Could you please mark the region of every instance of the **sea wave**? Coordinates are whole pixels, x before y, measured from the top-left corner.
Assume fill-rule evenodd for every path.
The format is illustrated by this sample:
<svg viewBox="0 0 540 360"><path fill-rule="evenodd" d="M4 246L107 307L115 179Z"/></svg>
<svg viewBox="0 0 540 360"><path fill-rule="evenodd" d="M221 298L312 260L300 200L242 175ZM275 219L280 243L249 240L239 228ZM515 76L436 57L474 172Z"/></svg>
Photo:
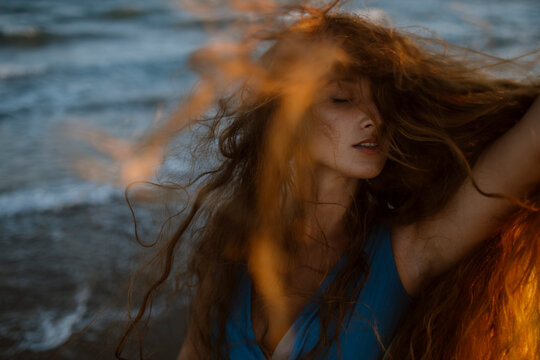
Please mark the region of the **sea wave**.
<svg viewBox="0 0 540 360"><path fill-rule="evenodd" d="M98 19L99 18L110 20L127 20L139 18L146 16L157 14L165 13L167 9L163 8L158 8L130 6L120 6L102 12L97 15Z"/></svg>
<svg viewBox="0 0 540 360"><path fill-rule="evenodd" d="M30 76L34 76L39 75L46 73L48 69L46 65L32 66L26 66L19 64L0 64L0 79L5 80Z"/></svg>
<svg viewBox="0 0 540 360"><path fill-rule="evenodd" d="M138 108L136 109L145 108L156 109L158 106L170 103L175 99L171 96L167 99L166 94L153 94L148 96L129 98L125 97L121 99L104 99L100 101L89 101L85 103L81 103L74 106L69 107L69 110L83 112L95 112L110 109L129 109Z"/></svg>
<svg viewBox="0 0 540 360"><path fill-rule="evenodd" d="M192 18L184 19L174 22L172 26L176 29L191 29L189 28L201 29L205 27L209 29L212 28L219 28L224 27L233 23L234 22L239 20L239 17L211 17L207 18Z"/></svg>
<svg viewBox="0 0 540 360"><path fill-rule="evenodd" d="M20 190L0 194L0 216L11 216L23 213L62 210L73 206L105 204L109 202L113 199L123 197L123 189L118 188L108 184L101 185L90 183L81 183L77 184L68 184L48 188L44 187Z"/></svg>
<svg viewBox="0 0 540 360"><path fill-rule="evenodd" d="M51 31L39 26L16 26L14 27L2 27L0 30L0 45L16 47L36 47L62 42L79 40L98 39L108 38L112 36L110 35L102 33L87 32L73 33L61 33Z"/></svg>
<svg viewBox="0 0 540 360"><path fill-rule="evenodd" d="M40 352L53 349L67 341L87 311L87 306L91 293L89 286L84 286L79 289L75 295L75 309L67 314L63 311L47 310L41 311L37 317L38 326L34 329L25 333L24 338L18 345L19 350L28 350Z"/></svg>
<svg viewBox="0 0 540 360"><path fill-rule="evenodd" d="M371 8L365 7L367 8L357 8L351 12L357 15L366 18L376 23L387 25L391 24L391 18L389 14L385 10L381 8Z"/></svg>

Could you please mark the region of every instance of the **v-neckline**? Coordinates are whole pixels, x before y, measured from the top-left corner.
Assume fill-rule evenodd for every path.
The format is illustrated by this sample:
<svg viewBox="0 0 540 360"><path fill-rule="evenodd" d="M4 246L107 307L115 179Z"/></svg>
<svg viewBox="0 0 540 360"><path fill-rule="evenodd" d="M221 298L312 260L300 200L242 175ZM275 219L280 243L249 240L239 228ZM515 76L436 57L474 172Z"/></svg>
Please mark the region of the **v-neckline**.
<svg viewBox="0 0 540 360"><path fill-rule="evenodd" d="M336 274L343 264L346 254L344 253L334 265L306 304L302 308L298 315L273 350L273 354L287 334L295 328L298 328L298 323L314 310L317 305L316 300L328 287L335 278ZM248 323L248 334L250 338L254 339L254 343L260 354L264 359L265 357L264 352L257 342L254 332L252 318L252 293L253 283L248 273L247 280L248 281L247 298L246 315ZM291 350L294 351L294 344Z"/></svg>

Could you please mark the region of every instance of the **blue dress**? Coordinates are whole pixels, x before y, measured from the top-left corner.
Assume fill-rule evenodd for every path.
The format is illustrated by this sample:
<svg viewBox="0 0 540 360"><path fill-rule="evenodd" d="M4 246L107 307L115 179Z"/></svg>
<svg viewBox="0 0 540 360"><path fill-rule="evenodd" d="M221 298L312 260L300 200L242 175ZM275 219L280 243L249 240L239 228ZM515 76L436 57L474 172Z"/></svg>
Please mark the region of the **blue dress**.
<svg viewBox="0 0 540 360"><path fill-rule="evenodd" d="M390 239L390 231L388 226L381 225L372 231L366 243L366 252L368 253L370 270L367 278L348 319L345 320L339 330L339 351L336 344L332 345L326 359L354 359L373 360L380 359L384 352L378 336L386 348L390 341L400 320L410 305L412 300L405 290L399 278L395 264ZM272 359L300 359L314 347L320 337L321 327L317 312L319 305L313 300L327 289L344 263L344 257L341 258L324 280L310 302L308 302L278 345ZM238 300L234 307L226 327L230 359L247 359L266 360L263 351L256 343L251 320L251 300L252 282L246 273L239 285Z"/></svg>

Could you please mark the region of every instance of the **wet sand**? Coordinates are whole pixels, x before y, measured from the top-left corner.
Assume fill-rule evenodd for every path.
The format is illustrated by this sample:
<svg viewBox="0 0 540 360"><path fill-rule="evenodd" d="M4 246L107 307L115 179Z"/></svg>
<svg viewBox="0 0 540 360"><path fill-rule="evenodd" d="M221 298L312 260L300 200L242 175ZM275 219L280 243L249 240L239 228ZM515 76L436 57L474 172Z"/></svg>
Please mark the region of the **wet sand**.
<svg viewBox="0 0 540 360"><path fill-rule="evenodd" d="M124 327L120 327L120 323L108 328L97 330L90 327L73 336L68 342L56 349L43 352L24 351L9 357L0 357L0 359L21 360L68 360L72 359L85 360L115 359L114 353L119 338ZM186 334L187 324L187 308L178 308L163 316L152 321L151 328L144 344L144 353L152 359L176 359ZM0 337L0 346L4 348L15 345L12 340ZM139 359L136 350L122 354L126 357L134 359Z"/></svg>

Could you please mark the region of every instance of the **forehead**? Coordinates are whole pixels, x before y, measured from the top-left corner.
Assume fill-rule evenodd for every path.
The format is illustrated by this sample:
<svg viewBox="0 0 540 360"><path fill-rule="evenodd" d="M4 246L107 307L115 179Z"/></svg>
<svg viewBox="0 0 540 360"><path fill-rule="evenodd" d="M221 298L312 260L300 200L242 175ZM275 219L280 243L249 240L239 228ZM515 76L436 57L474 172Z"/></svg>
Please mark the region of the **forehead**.
<svg viewBox="0 0 540 360"><path fill-rule="evenodd" d="M353 76L345 74L332 74L324 79L324 87L328 90L340 89L348 91L352 91L359 96L367 100L371 100L371 83L369 79L365 77L357 76Z"/></svg>

